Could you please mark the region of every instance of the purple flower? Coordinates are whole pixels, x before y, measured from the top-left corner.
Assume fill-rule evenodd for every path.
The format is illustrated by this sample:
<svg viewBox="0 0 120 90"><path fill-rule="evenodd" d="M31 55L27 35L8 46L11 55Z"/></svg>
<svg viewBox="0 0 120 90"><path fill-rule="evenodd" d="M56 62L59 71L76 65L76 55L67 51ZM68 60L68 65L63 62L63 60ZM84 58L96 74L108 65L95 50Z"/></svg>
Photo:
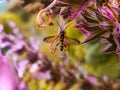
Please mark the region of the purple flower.
<svg viewBox="0 0 120 90"><path fill-rule="evenodd" d="M8 22L8 24L11 28L15 28L16 27L16 23L15 22L11 20L11 21Z"/></svg>
<svg viewBox="0 0 120 90"><path fill-rule="evenodd" d="M103 77L103 81L106 82L108 82L109 79L108 78L105 74Z"/></svg>
<svg viewBox="0 0 120 90"><path fill-rule="evenodd" d="M26 66L30 63L29 62L28 60L24 60L20 62L19 63L15 61L14 65L15 64L17 64L16 70L17 68L19 78L22 78L25 71Z"/></svg>
<svg viewBox="0 0 120 90"><path fill-rule="evenodd" d="M87 5L93 1L94 0L84 0L84 2L80 5L78 9L71 19L73 20L74 19L78 17L81 13L87 6Z"/></svg>
<svg viewBox="0 0 120 90"><path fill-rule="evenodd" d="M3 24L0 24L0 31L1 33L4 29L4 28Z"/></svg>
<svg viewBox="0 0 120 90"><path fill-rule="evenodd" d="M38 27L41 28L45 28L46 26L45 21L44 23L44 18L42 17L46 16L47 20L49 25L53 25L53 19L52 21L53 17L53 13L51 9L47 8L46 9L40 10L37 16L36 22Z"/></svg>
<svg viewBox="0 0 120 90"><path fill-rule="evenodd" d="M97 78L93 76L88 76L86 79L88 82L95 86L97 86L98 82Z"/></svg>
<svg viewBox="0 0 120 90"><path fill-rule="evenodd" d="M91 41L97 38L101 39L102 37L102 41L104 38L104 40L108 45L104 48L104 52L111 52L111 51L115 53L118 55L120 55L116 53L119 53L120 51L120 27L119 29L120 25L119 18L120 18L119 9L117 6L115 6L117 2L113 0L114 3L107 2L104 6L99 6L98 4L94 10L89 8L84 9L83 12L81 12L82 17L81 20L76 26L78 28L86 35L87 35L87 38L82 42L85 43ZM88 33L89 31L89 35Z"/></svg>
<svg viewBox="0 0 120 90"><path fill-rule="evenodd" d="M54 7L60 7L61 9L60 13L58 14L62 15L60 14L64 15L62 14L68 14L69 18L70 17L69 21L71 19L72 20L78 17L78 16L85 8L91 4L94 0L80 0L82 1L74 0L53 0L53 2L44 9L40 10L37 16L36 21L37 25L41 28L45 28L46 27L46 23L45 25L43 17L46 16L47 20L49 25L53 25L53 16L54 12L52 11L52 7L56 6ZM67 13L66 11L67 9ZM75 11L77 12L74 12Z"/></svg>
<svg viewBox="0 0 120 90"><path fill-rule="evenodd" d="M20 90L29 90L27 86L24 82L21 82L19 85Z"/></svg>
<svg viewBox="0 0 120 90"><path fill-rule="evenodd" d="M15 71L15 68L10 65L9 60L0 53L0 60L1 58L0 63L0 90L18 90L18 83L19 83L17 75Z"/></svg>
<svg viewBox="0 0 120 90"><path fill-rule="evenodd" d="M42 80L50 80L51 78L51 76L50 71L45 71L47 72L40 72L36 73L34 77L36 78L40 78Z"/></svg>

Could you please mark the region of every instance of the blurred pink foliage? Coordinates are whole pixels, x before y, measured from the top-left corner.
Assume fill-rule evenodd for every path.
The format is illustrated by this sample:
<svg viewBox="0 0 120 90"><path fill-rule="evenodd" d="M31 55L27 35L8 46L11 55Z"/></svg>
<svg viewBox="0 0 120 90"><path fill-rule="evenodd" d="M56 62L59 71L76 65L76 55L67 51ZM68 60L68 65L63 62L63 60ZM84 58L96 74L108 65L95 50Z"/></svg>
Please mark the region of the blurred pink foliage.
<svg viewBox="0 0 120 90"><path fill-rule="evenodd" d="M16 72L15 71L15 67L11 65L9 59L8 58L4 56L0 53L0 90L20 90L18 88L19 80Z"/></svg>

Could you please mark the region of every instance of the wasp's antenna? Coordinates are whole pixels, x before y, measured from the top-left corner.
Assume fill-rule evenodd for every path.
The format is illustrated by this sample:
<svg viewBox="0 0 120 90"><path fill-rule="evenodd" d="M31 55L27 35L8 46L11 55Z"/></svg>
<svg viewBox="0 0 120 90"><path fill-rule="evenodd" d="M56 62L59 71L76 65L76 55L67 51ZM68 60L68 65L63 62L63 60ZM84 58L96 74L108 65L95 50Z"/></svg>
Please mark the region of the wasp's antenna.
<svg viewBox="0 0 120 90"><path fill-rule="evenodd" d="M64 30L68 28L71 24L67 25L65 29Z"/></svg>
<svg viewBox="0 0 120 90"><path fill-rule="evenodd" d="M65 29L62 29L62 28L56 19L56 22L59 27L61 31Z"/></svg>
<svg viewBox="0 0 120 90"><path fill-rule="evenodd" d="M57 26L58 25L59 26L61 31L64 30L62 31L66 30L71 24L68 25L63 29L62 28L56 19Z"/></svg>

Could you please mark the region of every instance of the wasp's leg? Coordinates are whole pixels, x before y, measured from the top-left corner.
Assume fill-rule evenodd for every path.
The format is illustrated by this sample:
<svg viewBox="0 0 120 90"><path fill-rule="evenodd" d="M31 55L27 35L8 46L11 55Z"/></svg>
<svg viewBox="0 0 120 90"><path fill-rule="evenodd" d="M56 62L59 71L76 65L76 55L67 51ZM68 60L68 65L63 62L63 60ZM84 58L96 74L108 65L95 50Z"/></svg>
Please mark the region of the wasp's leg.
<svg viewBox="0 0 120 90"><path fill-rule="evenodd" d="M58 45L60 44L58 42L55 47L55 51L56 50Z"/></svg>
<svg viewBox="0 0 120 90"><path fill-rule="evenodd" d="M59 38L59 35L58 35L54 37L51 43L50 47L50 51L53 56L56 50L57 44L59 45L59 43L57 43L57 38Z"/></svg>
<svg viewBox="0 0 120 90"><path fill-rule="evenodd" d="M64 44L63 44L65 48L68 47Z"/></svg>
<svg viewBox="0 0 120 90"><path fill-rule="evenodd" d="M54 55L55 55L55 50L56 52L57 47L59 44L58 42L55 46L51 45L50 50L51 54Z"/></svg>

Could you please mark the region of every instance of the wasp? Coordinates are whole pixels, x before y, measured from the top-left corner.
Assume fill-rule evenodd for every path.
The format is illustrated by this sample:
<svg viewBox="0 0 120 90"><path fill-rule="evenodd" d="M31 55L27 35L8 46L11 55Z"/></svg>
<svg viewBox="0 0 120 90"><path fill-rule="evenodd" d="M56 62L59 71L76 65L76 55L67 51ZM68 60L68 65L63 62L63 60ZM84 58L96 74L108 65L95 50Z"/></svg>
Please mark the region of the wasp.
<svg viewBox="0 0 120 90"><path fill-rule="evenodd" d="M64 52L65 55L66 47L69 47L71 45L79 45L80 43L80 41L74 38L68 37L67 38L65 30L60 30L57 35L53 36L48 36L43 39L43 41L47 43L51 43L50 48L51 55L52 53L54 56L56 49L58 49L59 47L60 52Z"/></svg>

